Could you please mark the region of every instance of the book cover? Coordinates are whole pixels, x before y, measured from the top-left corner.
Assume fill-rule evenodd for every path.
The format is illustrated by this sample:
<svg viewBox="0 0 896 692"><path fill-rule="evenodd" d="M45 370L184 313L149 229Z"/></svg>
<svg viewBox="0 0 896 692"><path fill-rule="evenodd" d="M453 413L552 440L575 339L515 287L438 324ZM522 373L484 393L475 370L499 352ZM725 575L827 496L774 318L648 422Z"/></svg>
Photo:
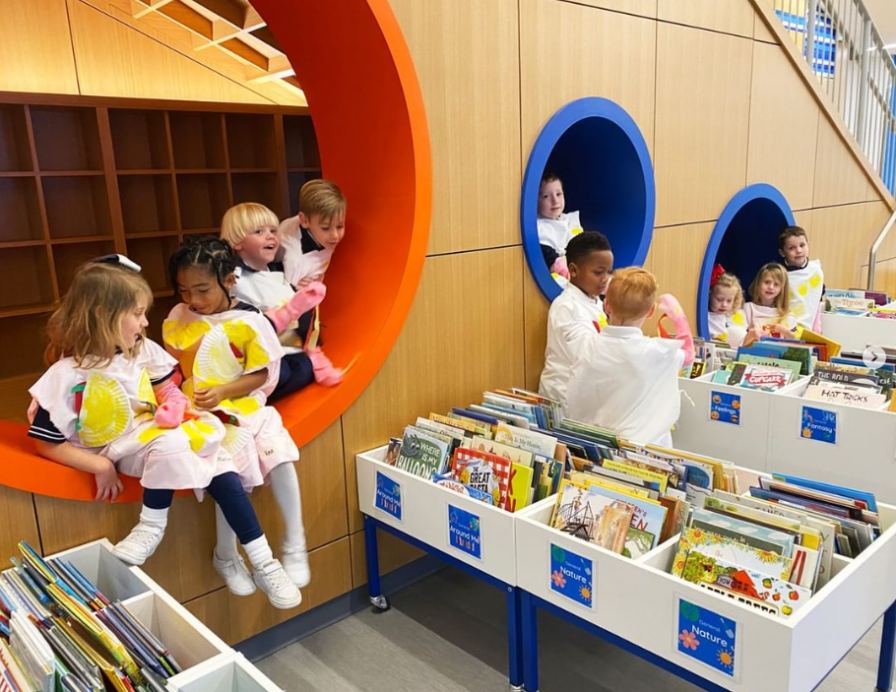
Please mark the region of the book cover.
<svg viewBox="0 0 896 692"><path fill-rule="evenodd" d="M503 457L472 449L462 447L455 450L453 465L453 474L455 478L463 483L491 493L496 498L494 504L501 507L505 507L509 489L511 461ZM483 466L488 468L492 472L488 487L484 488L477 483L477 477L482 476L484 471Z"/></svg>
<svg viewBox="0 0 896 692"><path fill-rule="evenodd" d="M474 487L464 484L450 476L435 474L433 478L434 483L440 486L490 505L494 505L494 498L489 492L485 492Z"/></svg>
<svg viewBox="0 0 896 692"><path fill-rule="evenodd" d="M714 533L690 527L681 534L677 553L673 561L673 574L680 577L684 568L687 555L694 549L708 556L763 574L785 580L789 577L792 566L792 559L767 551L763 551Z"/></svg>
<svg viewBox="0 0 896 692"><path fill-rule="evenodd" d="M795 542L795 536L793 532L788 533L774 528L760 525L709 509L694 508L691 521L699 521L710 527L705 529L711 532L722 533L714 529L719 528L728 533L732 532L742 535L747 543L766 550L770 549L754 544L751 539L756 538L766 544L770 543L779 547L779 549L770 551L788 557L792 555ZM714 498L706 498L705 507L713 507L710 502Z"/></svg>
<svg viewBox="0 0 896 692"><path fill-rule="evenodd" d="M409 425L405 430L395 467L422 478L431 479L434 473L441 473L446 467L449 451L451 446L450 439L419 429Z"/></svg>
<svg viewBox="0 0 896 692"><path fill-rule="evenodd" d="M669 475L657 471L641 468L631 463L618 460L605 460L601 465L604 469L621 473L643 479L657 484L659 492L665 492L669 481Z"/></svg>
<svg viewBox="0 0 896 692"><path fill-rule="evenodd" d="M496 441L478 437L474 437L473 439L468 441L465 446L468 449L473 449L505 458L511 462L520 464L531 467L533 458L533 453L523 449Z"/></svg>
<svg viewBox="0 0 896 692"><path fill-rule="evenodd" d="M506 509L511 512L515 512L528 505L532 494L532 484L534 472L533 467L514 462L511 465L509 484L509 489L507 497Z"/></svg>
<svg viewBox="0 0 896 692"><path fill-rule="evenodd" d="M887 403L886 395L873 391L867 387L857 386L852 386L842 383L830 382L828 383L810 383L802 397L810 400L870 409L879 409Z"/></svg>
<svg viewBox="0 0 896 692"><path fill-rule="evenodd" d="M494 439L496 442L509 445L535 454L553 458L556 451L557 441L555 437L531 430L527 430L503 423L495 427Z"/></svg>
<svg viewBox="0 0 896 692"><path fill-rule="evenodd" d="M667 509L657 501L641 498L637 498L630 495L596 485L588 486L590 492L623 502L631 506L633 510L630 526L634 529L651 534L655 538L661 534L666 520ZM651 544L650 549L656 546Z"/></svg>
<svg viewBox="0 0 896 692"><path fill-rule="evenodd" d="M738 361L751 365L765 366L788 369L792 373L790 381L794 381L800 377L801 364L796 361L792 361L781 358L775 358L764 356L760 356L746 353L738 356Z"/></svg>
<svg viewBox="0 0 896 692"><path fill-rule="evenodd" d="M656 543L656 536L645 531L634 528L630 526L627 533L622 555L634 559L642 556L648 553Z"/></svg>
<svg viewBox="0 0 896 692"><path fill-rule="evenodd" d="M728 384L753 389L765 391L776 391L790 383L793 372L786 368L753 365L745 363L735 363Z"/></svg>
<svg viewBox="0 0 896 692"><path fill-rule="evenodd" d="M593 493L589 489L564 480L561 484L551 521L552 527L620 554L624 546L627 530L631 523L633 507L626 503Z"/></svg>

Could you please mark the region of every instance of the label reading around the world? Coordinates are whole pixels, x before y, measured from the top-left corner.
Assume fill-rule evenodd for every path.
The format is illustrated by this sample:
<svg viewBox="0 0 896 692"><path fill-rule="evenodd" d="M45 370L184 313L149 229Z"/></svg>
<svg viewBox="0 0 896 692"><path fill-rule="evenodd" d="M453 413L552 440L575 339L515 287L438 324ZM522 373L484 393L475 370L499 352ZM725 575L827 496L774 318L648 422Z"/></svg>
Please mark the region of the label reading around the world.
<svg viewBox="0 0 896 692"><path fill-rule="evenodd" d="M477 559L482 559L481 526L480 517L448 503L447 509L448 513L448 534L450 546Z"/></svg>
<svg viewBox="0 0 896 692"><path fill-rule="evenodd" d="M376 476L374 506L399 521L402 521L402 489L400 483L379 471L377 471Z"/></svg>

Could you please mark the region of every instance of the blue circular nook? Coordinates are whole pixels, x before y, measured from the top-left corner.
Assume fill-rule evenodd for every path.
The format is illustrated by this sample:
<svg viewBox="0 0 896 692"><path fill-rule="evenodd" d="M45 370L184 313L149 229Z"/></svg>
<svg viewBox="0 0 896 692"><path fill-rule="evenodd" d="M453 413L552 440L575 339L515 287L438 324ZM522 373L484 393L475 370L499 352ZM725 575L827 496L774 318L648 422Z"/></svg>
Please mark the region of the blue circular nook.
<svg viewBox="0 0 896 692"><path fill-rule="evenodd" d="M702 338L709 338L708 313L710 282L713 268L718 262L729 272L737 275L746 294L749 285L763 264L780 259L777 252L777 236L784 228L795 223L791 208L781 192L771 185L761 183L748 186L736 194L726 205L715 226L707 247L700 273L697 296L698 314L698 332Z"/></svg>
<svg viewBox="0 0 896 692"><path fill-rule="evenodd" d="M589 97L570 102L552 116L540 133L531 152L523 180L520 210L524 249L531 272L540 289L550 301L562 292L545 265L539 245L537 230L537 203L541 178L547 169L562 179L567 212L579 210L583 229L603 232L611 242L616 266L642 265L646 258L652 236L655 211L655 185L653 168L646 143L637 125L624 109L608 99Z"/></svg>

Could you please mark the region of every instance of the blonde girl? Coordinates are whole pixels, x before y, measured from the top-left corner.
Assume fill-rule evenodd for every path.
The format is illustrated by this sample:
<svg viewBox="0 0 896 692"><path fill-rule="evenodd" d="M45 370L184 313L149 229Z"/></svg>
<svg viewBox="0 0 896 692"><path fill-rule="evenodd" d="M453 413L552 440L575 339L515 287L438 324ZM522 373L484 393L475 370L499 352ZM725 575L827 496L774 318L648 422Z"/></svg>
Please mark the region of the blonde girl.
<svg viewBox="0 0 896 692"><path fill-rule="evenodd" d="M230 455L222 447L226 429L211 415L190 412L188 399L179 391L177 362L158 345L144 336L152 292L134 264L117 255L80 266L59 309L51 316L48 327L47 371L31 389L30 431L39 454L55 462L94 474L97 486L96 501L114 500L123 488L118 473L140 478L144 491L139 521L129 535L115 546L113 553L127 563L139 565L152 555L163 538L175 489L205 489L214 499L240 538L255 568L255 582L266 591L275 607L295 607L302 598L273 556L250 503L234 470ZM291 589L278 588L284 581Z"/></svg>
<svg viewBox="0 0 896 692"><path fill-rule="evenodd" d="M708 320L711 339L727 343L734 348L741 346L747 334L747 325L746 318L743 312L743 291L739 280L736 275L724 271L721 265L716 265L711 283Z"/></svg>
<svg viewBox="0 0 896 692"><path fill-rule="evenodd" d="M789 288L787 271L781 264L774 262L764 264L749 287L751 302L745 303L744 310L748 329L754 338L759 338L764 335L772 335L793 338L794 321L790 313Z"/></svg>

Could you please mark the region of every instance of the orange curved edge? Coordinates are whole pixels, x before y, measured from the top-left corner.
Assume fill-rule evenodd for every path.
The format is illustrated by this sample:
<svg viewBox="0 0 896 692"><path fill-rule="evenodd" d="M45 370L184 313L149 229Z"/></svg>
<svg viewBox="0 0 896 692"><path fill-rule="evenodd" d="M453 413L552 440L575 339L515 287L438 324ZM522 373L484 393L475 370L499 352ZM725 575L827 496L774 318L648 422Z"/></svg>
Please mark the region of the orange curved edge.
<svg viewBox="0 0 896 692"><path fill-rule="evenodd" d="M378 107L395 123L393 134L408 130L405 136L389 139L389 155L400 175L390 180L390 188L402 190L390 212L411 218L411 227L401 248L405 258L397 286L378 295L378 306L386 315L378 326L363 320L362 346L339 344L338 334L326 333L333 345L330 355L336 365L347 368L343 383L329 390L315 385L277 404L286 425L301 448L335 422L365 389L388 357L409 312L423 272L432 210L432 167L429 137L423 100L413 61L395 17L386 0L354 0L355 11L371 13L379 29L379 35L372 31L362 40L346 41L343 45L369 66L365 74L394 72L395 80L377 80ZM92 501L96 491L92 475L60 465L36 455L24 425L0 420L0 485L36 494L70 500ZM275 0L256 0L255 5L272 27L346 26L346 3L280 3ZM341 127L355 127L358 115L328 111L319 86L351 91L343 73L319 74L323 66L314 61L314 47L310 47L307 32L300 38L284 31L283 45L294 66L312 63L317 79L305 89L311 104L322 103L321 122L336 122ZM339 146L339 138L320 141L325 169L349 165L365 166L350 144ZM380 191L381 180L369 175L367 182L346 191L349 198L374 199ZM143 493L137 478L123 477L124 490L115 502L140 502ZM368 229L372 235L394 231L382 220ZM363 318L363 306L351 311ZM326 13L340 16L326 22ZM370 136L377 125L371 117ZM364 168L374 169L376 161Z"/></svg>

